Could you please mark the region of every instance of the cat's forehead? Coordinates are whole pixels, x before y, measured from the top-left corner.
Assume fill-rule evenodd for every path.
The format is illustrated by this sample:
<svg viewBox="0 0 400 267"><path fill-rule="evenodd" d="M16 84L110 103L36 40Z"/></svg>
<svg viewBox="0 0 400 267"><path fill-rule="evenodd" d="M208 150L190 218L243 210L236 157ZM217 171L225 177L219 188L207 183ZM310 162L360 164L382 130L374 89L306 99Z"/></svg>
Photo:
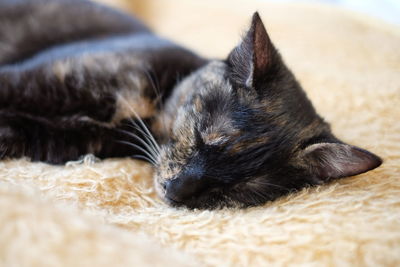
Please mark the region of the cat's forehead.
<svg viewBox="0 0 400 267"><path fill-rule="evenodd" d="M202 81L205 82L214 83L218 83L224 80L225 75L227 67L227 66L224 62L216 60L214 60L199 70L196 74L197 79Z"/></svg>
<svg viewBox="0 0 400 267"><path fill-rule="evenodd" d="M194 133L195 128L205 140L221 138L216 134L222 131L227 132L231 132L232 125L229 105L232 101L232 87L226 76L226 64L221 61L211 61L210 63L198 70L181 82L177 89L178 94L174 97L179 104L178 111L174 121L173 132L178 140L191 140L191 142L185 141L187 146L193 145Z"/></svg>
<svg viewBox="0 0 400 267"><path fill-rule="evenodd" d="M219 91L227 93L225 94L230 94L232 90L230 83L227 81L226 76L227 68L226 64L221 61L211 61L211 62L193 73L181 82L177 89L183 97L184 96L190 97L194 94L200 94L205 95L214 91Z"/></svg>

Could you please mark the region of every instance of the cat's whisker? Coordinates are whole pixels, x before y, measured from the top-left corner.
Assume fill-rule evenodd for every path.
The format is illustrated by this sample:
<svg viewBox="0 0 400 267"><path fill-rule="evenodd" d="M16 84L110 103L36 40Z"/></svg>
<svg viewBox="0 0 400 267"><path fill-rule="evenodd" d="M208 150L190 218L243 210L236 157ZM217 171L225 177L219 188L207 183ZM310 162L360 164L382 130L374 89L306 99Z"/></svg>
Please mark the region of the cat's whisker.
<svg viewBox="0 0 400 267"><path fill-rule="evenodd" d="M146 125L144 123L142 120L142 119L139 118L139 121L144 129L148 134L150 138L153 142L157 149L160 150L160 148L158 144L153 136Z"/></svg>
<svg viewBox="0 0 400 267"><path fill-rule="evenodd" d="M129 136L137 140L147 149L155 156L158 156L159 154L158 152L151 143L149 139L145 138L144 139L142 138L138 135L132 132L127 131L123 130L119 131L123 133L124 133Z"/></svg>
<svg viewBox="0 0 400 267"><path fill-rule="evenodd" d="M159 152L160 148L154 137L151 133L148 128L140 117L135 110L131 107L127 101L122 99L122 101L124 101L127 108L129 108L132 112L137 120L138 121L139 121L141 127L147 134L147 136L151 141L155 147ZM131 119L131 120L135 125L139 126L136 122Z"/></svg>
<svg viewBox="0 0 400 267"><path fill-rule="evenodd" d="M141 127L147 134L147 135L151 140L158 150L160 150L160 148L158 144L150 131L143 121L137 113L132 107L128 105L128 108L132 111L135 116L135 117L140 124L139 126L136 122L131 119L131 120L134 124Z"/></svg>
<svg viewBox="0 0 400 267"><path fill-rule="evenodd" d="M255 203L260 202L260 199L262 203L263 201L264 203L265 199L270 199L270 196L266 193L262 191L258 190L252 190L252 192L254 195L253 197L252 195L249 196L252 196L253 200L251 200ZM258 196L255 198L254 196Z"/></svg>
<svg viewBox="0 0 400 267"><path fill-rule="evenodd" d="M143 136L149 143L148 143L152 148L155 152L156 155L159 155L159 152L160 148L156 146L156 142L155 144L151 137L151 136L146 133L134 120L130 119L131 124L126 124L127 126L132 128L142 134Z"/></svg>
<svg viewBox="0 0 400 267"><path fill-rule="evenodd" d="M288 192L291 192L289 188L283 186L270 183L263 181L257 181L256 185L265 186L269 186L279 188L284 190Z"/></svg>
<svg viewBox="0 0 400 267"><path fill-rule="evenodd" d="M159 87L158 80L154 79L149 70L145 68L142 69L142 70L148 79L150 83L152 89L156 96L156 102L160 105L160 109L162 109L162 95L161 91Z"/></svg>
<svg viewBox="0 0 400 267"><path fill-rule="evenodd" d="M156 95L156 100L155 100L159 107L159 111L160 109L161 113L164 109L163 100L162 102L163 94L160 88L159 80L158 80L156 75L151 75L150 71L155 72L151 69L143 68L143 71L149 80L151 84L153 90ZM163 123L162 124L163 129L164 127L164 132L168 132L167 126ZM177 75L177 83L181 82L180 81L179 72Z"/></svg>
<svg viewBox="0 0 400 267"><path fill-rule="evenodd" d="M148 143L143 139L139 136L131 132L125 130L119 129L118 130L118 131L127 135L135 139L141 143L144 147L144 148L148 149L148 150L155 158L158 155L156 150Z"/></svg>
<svg viewBox="0 0 400 267"><path fill-rule="evenodd" d="M145 156L136 154L137 155L133 155L132 158L145 160L146 161L154 165L156 165L152 160Z"/></svg>
<svg viewBox="0 0 400 267"><path fill-rule="evenodd" d="M141 155L136 154L131 157L136 158L144 160L154 165L156 165L156 163L154 159L156 157L151 157L146 153L147 156ZM132 146L141 151L144 153L145 153L144 151L135 144L130 143L130 142L119 140L116 141L119 143L121 143L126 144L130 146ZM134 134L127 131L121 130L118 131L123 132L126 134L128 134L133 137L137 137L137 140L142 141L141 143L143 144L144 141L140 139L140 137L136 135L134 136L132 135ZM151 155L153 155L152 152Z"/></svg>
<svg viewBox="0 0 400 267"><path fill-rule="evenodd" d="M131 146L138 150L142 152L150 159L152 163L156 164L156 160L151 153L146 150L138 145L126 141L118 140L117 142Z"/></svg>
<svg viewBox="0 0 400 267"><path fill-rule="evenodd" d="M145 139L153 146L155 145L152 142L152 141L146 132L142 130L142 129L133 119L129 119L129 122L131 123L124 123L123 125L127 127L131 128L136 131L137 131L141 134L142 134Z"/></svg>

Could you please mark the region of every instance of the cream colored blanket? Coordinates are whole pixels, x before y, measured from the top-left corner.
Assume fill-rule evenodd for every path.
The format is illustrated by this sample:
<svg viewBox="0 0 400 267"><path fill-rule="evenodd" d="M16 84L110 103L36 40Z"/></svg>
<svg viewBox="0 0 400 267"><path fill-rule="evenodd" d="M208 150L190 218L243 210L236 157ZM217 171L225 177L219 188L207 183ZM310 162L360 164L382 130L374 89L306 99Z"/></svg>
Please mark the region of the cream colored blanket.
<svg viewBox="0 0 400 267"><path fill-rule="evenodd" d="M400 29L350 13L324 6L310 5L270 4L265 2L239 1L151 0L124 4L133 8L158 32L182 43L207 56L223 57L230 51L246 28L253 11L259 11L274 42L307 91L317 109L333 126L334 132L345 141L365 148L381 156L385 162L381 167L369 173L341 180L332 184L305 190L260 207L242 210L198 211L172 208L162 203L155 195L151 179L151 167L138 161L127 159L116 159L97 162L89 156L83 162L72 162L64 166L53 166L21 160L0 161L0 266L234 266L400 266Z"/></svg>

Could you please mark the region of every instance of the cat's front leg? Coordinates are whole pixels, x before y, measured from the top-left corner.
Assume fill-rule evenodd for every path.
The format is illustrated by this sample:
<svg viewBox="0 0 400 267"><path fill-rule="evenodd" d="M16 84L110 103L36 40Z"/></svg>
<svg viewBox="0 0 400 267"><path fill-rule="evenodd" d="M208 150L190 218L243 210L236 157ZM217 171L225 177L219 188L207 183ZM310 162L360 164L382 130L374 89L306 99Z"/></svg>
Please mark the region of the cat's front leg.
<svg viewBox="0 0 400 267"><path fill-rule="evenodd" d="M103 128L85 123L71 121L60 125L60 121L54 120L52 121L43 117L32 116L32 115L1 110L0 113L0 159L9 158L16 158L27 157L33 161L43 161L57 164L76 159L85 154L99 152L101 148L101 144L102 138L106 132Z"/></svg>
<svg viewBox="0 0 400 267"><path fill-rule="evenodd" d="M143 131L136 128L140 123L130 119L122 120L118 126L111 126L79 116L67 116L50 119L38 116L1 110L0 113L0 159L26 157L33 161L42 161L54 164L61 164L71 160L77 160L82 156L88 154L92 154L99 158L116 157L134 157L139 155L146 156L138 143L138 139L144 139Z"/></svg>

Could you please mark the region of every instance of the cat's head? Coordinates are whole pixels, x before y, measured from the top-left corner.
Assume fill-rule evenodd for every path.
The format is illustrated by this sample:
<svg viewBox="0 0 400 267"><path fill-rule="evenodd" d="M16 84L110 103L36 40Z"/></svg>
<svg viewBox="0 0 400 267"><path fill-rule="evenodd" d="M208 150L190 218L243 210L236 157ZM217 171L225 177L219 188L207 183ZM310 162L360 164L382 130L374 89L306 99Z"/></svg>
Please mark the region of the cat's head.
<svg viewBox="0 0 400 267"><path fill-rule="evenodd" d="M271 42L259 15L255 13L249 30L239 45L233 50L225 61L213 61L185 79L176 87L174 93L166 105L163 121L169 136L169 141L162 145L156 168L155 185L158 193L166 202L175 206L185 206L191 208L213 208L227 206L237 206L241 207L258 205L309 185L321 184L333 179L360 174L381 165L381 159L368 151L341 142L331 133L329 125L319 117L300 86L283 62L279 54Z"/></svg>

